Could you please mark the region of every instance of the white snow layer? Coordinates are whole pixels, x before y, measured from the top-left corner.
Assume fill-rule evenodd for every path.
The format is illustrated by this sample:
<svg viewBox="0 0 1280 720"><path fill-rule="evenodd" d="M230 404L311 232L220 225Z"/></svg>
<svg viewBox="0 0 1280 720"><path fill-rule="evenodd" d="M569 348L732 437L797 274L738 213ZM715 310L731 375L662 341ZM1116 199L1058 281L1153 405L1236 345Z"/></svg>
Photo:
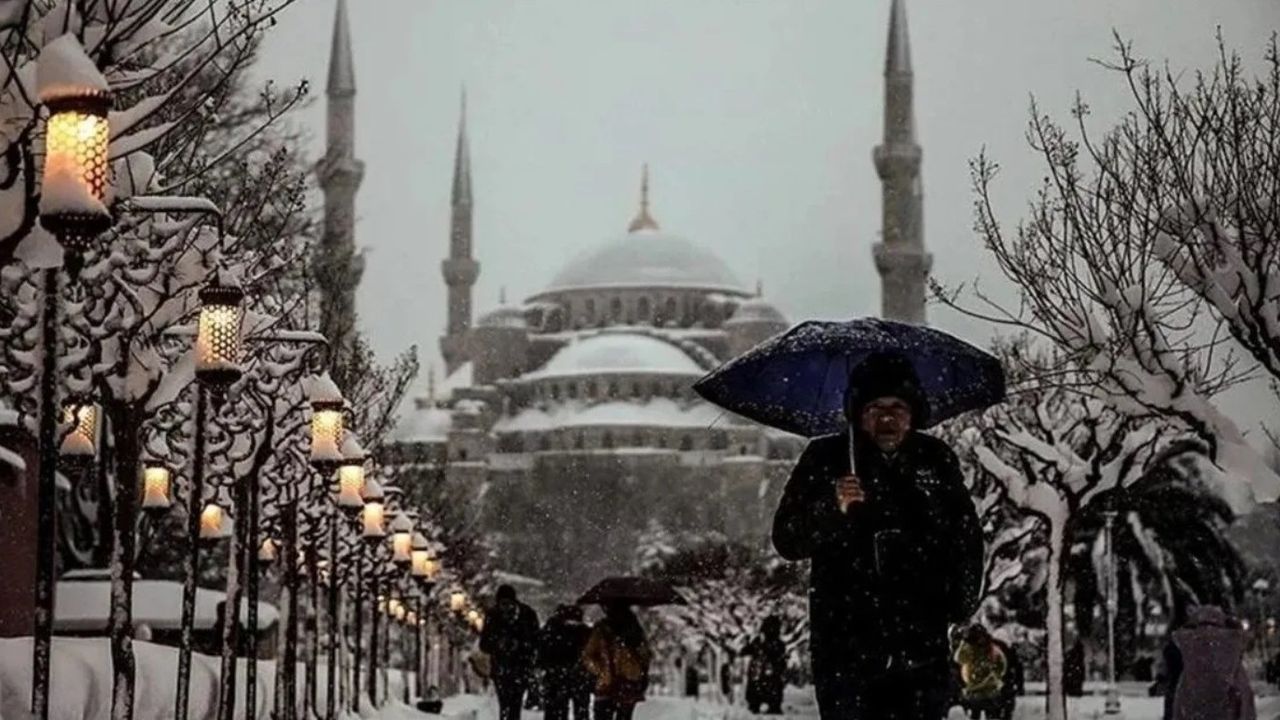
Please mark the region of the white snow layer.
<svg viewBox="0 0 1280 720"><path fill-rule="evenodd" d="M49 42L42 49L37 64L37 80L38 96L42 102L64 98L85 96L85 91L105 92L109 90L108 82L85 52L75 35L67 33Z"/></svg>
<svg viewBox="0 0 1280 720"><path fill-rule="evenodd" d="M110 611L110 581L67 581L58 582L55 599L55 629L64 632L90 632L106 629ZM136 625L147 625L154 629L175 629L181 627L182 607L182 583L164 580L135 580L133 584L133 618ZM227 595L218 591L199 588L196 595L195 629L211 629L215 624L218 603L225 601ZM266 629L278 621L279 614L273 605L258 602L258 624L260 629ZM242 626L248 623L248 605L246 599L241 598L240 619Z"/></svg>
<svg viewBox="0 0 1280 720"><path fill-rule="evenodd" d="M548 409L528 408L511 417L502 418L495 426L494 432L542 431L569 427L616 426L703 428L709 427L722 415L722 411L707 403L698 402L688 406L683 406L668 398L655 397L646 402L614 401L585 406L578 403L567 403Z"/></svg>
<svg viewBox="0 0 1280 720"><path fill-rule="evenodd" d="M638 333L607 333L576 341L557 352L541 369L526 375L523 379L582 375L586 374L635 372L640 373L683 374L701 377L706 371L680 348L664 340Z"/></svg>

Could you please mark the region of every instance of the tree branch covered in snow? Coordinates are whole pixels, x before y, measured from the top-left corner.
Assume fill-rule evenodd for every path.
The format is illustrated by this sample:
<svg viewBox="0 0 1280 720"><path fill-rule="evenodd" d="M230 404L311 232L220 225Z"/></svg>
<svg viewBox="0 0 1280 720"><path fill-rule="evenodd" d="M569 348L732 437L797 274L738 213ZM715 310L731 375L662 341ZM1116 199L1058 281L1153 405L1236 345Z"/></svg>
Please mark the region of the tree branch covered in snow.
<svg viewBox="0 0 1280 720"><path fill-rule="evenodd" d="M1275 39L1267 46L1262 76L1248 77L1239 57L1222 49L1215 68L1188 76L1144 63L1117 37L1114 69L1129 88L1133 106L1114 128L1100 135L1089 129L1089 105L1077 98L1069 126L1057 123L1032 105L1027 139L1042 159L1046 178L1031 201L1029 215L1010 233L999 221L992 194L1000 167L984 154L972 162L976 230L1005 276L1019 286L1020 299L1015 307L996 302L975 287L976 308L957 290L935 292L943 301L970 314L1033 333L1062 351L1056 358L1076 369L1077 388L1132 415L1165 417L1199 436L1232 491L1231 500L1238 509L1253 500L1270 501L1280 496L1280 479L1234 421L1219 410L1214 397L1254 373L1251 365L1280 380L1280 286L1280 207L1273 201L1280 191L1280 157L1273 151L1280 128L1280 62ZM1042 368L1049 377L1062 366Z"/></svg>

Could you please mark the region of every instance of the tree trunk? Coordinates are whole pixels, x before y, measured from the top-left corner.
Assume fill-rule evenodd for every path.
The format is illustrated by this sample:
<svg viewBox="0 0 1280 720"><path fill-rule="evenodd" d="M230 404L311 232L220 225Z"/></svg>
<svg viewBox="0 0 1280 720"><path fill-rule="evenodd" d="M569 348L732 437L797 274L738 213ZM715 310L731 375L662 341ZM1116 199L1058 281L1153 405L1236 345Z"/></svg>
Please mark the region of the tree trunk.
<svg viewBox="0 0 1280 720"><path fill-rule="evenodd" d="M200 516L202 509L206 434L205 429L208 398L203 388L196 385L196 404L193 431L194 441L191 479L188 491L186 547L183 570L182 612L178 662L177 685L175 696L175 720L186 720L189 708L189 692L191 673L199 552Z"/></svg>
<svg viewBox="0 0 1280 720"><path fill-rule="evenodd" d="M378 689L380 634L380 624L382 609L379 605L378 598L380 587L378 576L375 572L371 581L372 590L371 597L371 628L369 648L370 662L368 678L368 696L372 706L376 708L378 704Z"/></svg>
<svg viewBox="0 0 1280 720"><path fill-rule="evenodd" d="M139 496L140 443L139 430L143 417L136 407L126 404L113 404L110 421L114 438L117 488L116 494L113 533L111 608L109 628L113 673L112 720L132 720L135 684L135 660L132 645L132 604L133 578L136 562L136 531Z"/></svg>
<svg viewBox="0 0 1280 720"><path fill-rule="evenodd" d="M1067 720L1064 681L1064 579L1062 570L1065 562L1065 530L1060 523L1050 520L1050 555L1048 560L1047 605L1047 651L1048 661L1047 684L1047 720Z"/></svg>
<svg viewBox="0 0 1280 720"><path fill-rule="evenodd" d="M229 552L222 628L220 677L217 720L233 720L236 698L237 670L237 656L240 622L241 590L242 586L241 573L247 542L250 493L249 486L255 481L252 476L235 482L234 490L235 496L234 534Z"/></svg>
<svg viewBox="0 0 1280 720"><path fill-rule="evenodd" d="M33 675L31 701L31 711L38 720L46 720L48 716L55 590L56 586L57 526L57 501L56 474L59 449L57 444L58 402L58 343L59 271L56 267L44 271L44 286L42 308L42 358L40 382L38 441L39 445L39 469L37 495L38 510L36 560L37 573L34 602Z"/></svg>

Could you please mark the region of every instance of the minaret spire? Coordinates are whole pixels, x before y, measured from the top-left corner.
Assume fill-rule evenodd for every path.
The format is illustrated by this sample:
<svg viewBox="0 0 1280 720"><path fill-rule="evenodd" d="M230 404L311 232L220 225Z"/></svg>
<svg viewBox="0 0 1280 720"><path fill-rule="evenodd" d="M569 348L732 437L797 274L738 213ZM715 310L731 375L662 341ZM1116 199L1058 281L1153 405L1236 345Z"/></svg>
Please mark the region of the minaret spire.
<svg viewBox="0 0 1280 720"><path fill-rule="evenodd" d="M329 341L333 353L342 355L353 341L356 315L355 294L363 273L363 260L356 251L354 232L355 198L363 177L364 165L355 155L355 102L356 88L352 47L346 0L338 0L335 12L327 88L326 154L316 167L324 197L324 227L315 262L319 278L321 331Z"/></svg>
<svg viewBox="0 0 1280 720"><path fill-rule="evenodd" d="M441 351L445 361L446 375L451 374L469 359L466 339L472 323L472 299L473 289L481 267L473 258L473 201L469 141L467 131L467 100L464 88L460 100L460 112L455 151L451 200L450 250L448 258L442 262L442 272L447 288L448 315L446 333L440 340Z"/></svg>
<svg viewBox="0 0 1280 720"><path fill-rule="evenodd" d="M630 234L643 230L660 230L659 225L650 214L649 203L649 167L646 162L642 167L640 206L639 211L628 227Z"/></svg>
<svg viewBox="0 0 1280 720"><path fill-rule="evenodd" d="M925 249L923 234L923 196L920 179L922 151L917 141L913 104L913 74L904 0L891 0L885 67L884 140L874 151L874 163L882 184L882 240L874 246L873 255L882 283L882 317L920 324L926 323L926 285L933 258Z"/></svg>

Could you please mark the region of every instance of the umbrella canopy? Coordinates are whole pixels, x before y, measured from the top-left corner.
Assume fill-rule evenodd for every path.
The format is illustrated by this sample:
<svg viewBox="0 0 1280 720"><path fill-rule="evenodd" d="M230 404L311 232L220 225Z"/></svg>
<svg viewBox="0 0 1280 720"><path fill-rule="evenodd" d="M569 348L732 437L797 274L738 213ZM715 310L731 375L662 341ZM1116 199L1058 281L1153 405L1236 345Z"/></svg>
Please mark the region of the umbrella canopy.
<svg viewBox="0 0 1280 720"><path fill-rule="evenodd" d="M682 605L688 603L666 582L640 577L626 576L606 578L595 585L578 600L578 605L601 605L620 603L632 606L649 607L667 605Z"/></svg>
<svg viewBox="0 0 1280 720"><path fill-rule="evenodd" d="M694 390L705 399L736 414L788 432L809 437L841 433L847 428L843 405L850 372L872 354L898 353L912 364L928 407L927 424L932 425L967 411L980 409L1004 400L1006 379L997 358L955 337L932 328L873 318L864 318L846 322L808 321L759 345L707 375L694 385Z"/></svg>

